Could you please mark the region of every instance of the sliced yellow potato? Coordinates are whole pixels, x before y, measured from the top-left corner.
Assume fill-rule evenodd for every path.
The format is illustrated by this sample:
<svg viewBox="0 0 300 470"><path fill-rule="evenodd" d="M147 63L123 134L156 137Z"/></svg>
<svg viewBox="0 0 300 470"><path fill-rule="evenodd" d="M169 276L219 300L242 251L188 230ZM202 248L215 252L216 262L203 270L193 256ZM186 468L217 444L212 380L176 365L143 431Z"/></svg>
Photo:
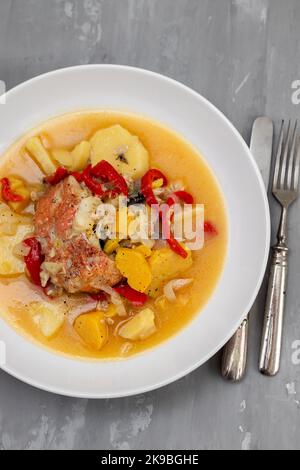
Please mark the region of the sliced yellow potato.
<svg viewBox="0 0 300 470"><path fill-rule="evenodd" d="M115 125L108 128L97 131L91 139L91 161L93 165L97 164L99 161L104 160L108 161L113 167L123 175L127 175L135 179L142 177L149 170L149 156L148 152L140 141L138 137L132 135L120 125Z"/></svg>
<svg viewBox="0 0 300 470"><path fill-rule="evenodd" d="M62 326L64 322L64 314L60 308L48 302L44 301L42 302L33 302L30 306L30 310L33 315L34 319L38 326L42 334L48 339L54 336Z"/></svg>
<svg viewBox="0 0 300 470"><path fill-rule="evenodd" d="M65 149L53 149L51 153L53 158L59 165L67 168L71 168L72 164L72 157L71 152Z"/></svg>
<svg viewBox="0 0 300 470"><path fill-rule="evenodd" d="M91 312L79 316L75 321L74 325L74 329L87 345L93 349L99 350L104 346L108 339L108 329L105 320L104 313L99 311Z"/></svg>
<svg viewBox="0 0 300 470"><path fill-rule="evenodd" d="M119 336L131 340L142 340L148 337L156 332L155 317L154 312L149 308L145 308L121 326L118 332Z"/></svg>
<svg viewBox="0 0 300 470"><path fill-rule="evenodd" d="M152 276L152 280L150 285L147 291L147 294L152 297L155 297L159 294L160 290L165 282L177 277L180 274L187 270L192 264L192 258L191 251L187 250L188 254L187 258L183 258L179 256L168 247L164 247L164 248L153 250L153 254L151 256L148 260Z"/></svg>
<svg viewBox="0 0 300 470"><path fill-rule="evenodd" d="M86 167L90 157L91 146L90 142L86 141L83 141L77 145L73 150L71 153L71 157L72 161L71 165L73 171L80 171L84 169Z"/></svg>
<svg viewBox="0 0 300 470"><path fill-rule="evenodd" d="M19 225L15 234L11 236L0 236L0 276L7 277L19 275L25 272L25 264L23 260L19 257L15 255L13 251L15 246L22 242L31 232L32 234L32 228L31 224L23 225Z"/></svg>
<svg viewBox="0 0 300 470"><path fill-rule="evenodd" d="M127 281L130 287L142 293L146 291L150 284L152 278L150 268L145 258L142 254L135 250L127 248L120 248L117 252L115 260L117 266L122 275L127 278Z"/></svg>
<svg viewBox="0 0 300 470"><path fill-rule="evenodd" d="M31 156L40 167L43 172L47 175L53 174L56 170L56 166L52 160L50 154L43 145L39 137L32 137L27 140L25 147L28 152Z"/></svg>

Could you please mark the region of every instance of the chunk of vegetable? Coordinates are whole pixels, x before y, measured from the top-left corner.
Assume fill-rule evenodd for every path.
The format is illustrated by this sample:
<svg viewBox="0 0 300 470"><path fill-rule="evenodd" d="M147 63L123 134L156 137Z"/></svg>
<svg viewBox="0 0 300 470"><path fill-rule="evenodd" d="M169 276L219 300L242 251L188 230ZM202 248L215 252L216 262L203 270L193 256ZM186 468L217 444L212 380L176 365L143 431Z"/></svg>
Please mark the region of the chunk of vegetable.
<svg viewBox="0 0 300 470"><path fill-rule="evenodd" d="M4 203L0 203L0 236L7 235L15 235L20 224L26 225L32 223L32 218L28 215L21 215L17 214L10 209L8 205Z"/></svg>
<svg viewBox="0 0 300 470"><path fill-rule="evenodd" d="M74 329L86 344L93 349L100 350L104 346L107 341L108 337L108 330L105 321L104 312L96 311L81 315L76 319L74 325Z"/></svg>
<svg viewBox="0 0 300 470"><path fill-rule="evenodd" d="M143 244L141 244L137 246L136 245L135 250L142 254L145 258L149 258L152 254L152 250L147 246Z"/></svg>
<svg viewBox="0 0 300 470"><path fill-rule="evenodd" d="M15 255L14 252L14 247L20 243L24 240L28 234L32 232L32 224L23 224L19 225L15 234L10 236L0 236L0 276L7 277L19 275L25 272L25 264L22 258Z"/></svg>
<svg viewBox="0 0 300 470"><path fill-rule="evenodd" d="M45 337L49 339L56 334L63 324L64 320L64 313L56 306L46 302L39 302L35 309L35 313L37 320L38 326L41 332Z"/></svg>
<svg viewBox="0 0 300 470"><path fill-rule="evenodd" d="M61 309L57 306L45 301L39 302L31 302L29 305L29 311L38 327L41 332L45 337L50 338L59 330L62 325L64 321L64 315Z"/></svg>
<svg viewBox="0 0 300 470"><path fill-rule="evenodd" d="M71 169L72 165L72 157L71 152L65 149L53 149L51 153L53 158L59 165L60 166L65 167L69 169Z"/></svg>
<svg viewBox="0 0 300 470"><path fill-rule="evenodd" d="M103 251L108 255L109 255L116 251L119 245L119 241L116 239L110 239L112 240L107 240L104 246Z"/></svg>
<svg viewBox="0 0 300 470"><path fill-rule="evenodd" d="M73 150L71 153L71 167L72 171L80 171L84 169L87 165L90 155L91 146L90 142L87 141L83 141L77 145Z"/></svg>
<svg viewBox="0 0 300 470"><path fill-rule="evenodd" d="M131 340L142 340L147 338L156 332L155 317L154 312L149 308L145 308L134 316L134 317L124 323L120 328L118 332L119 336Z"/></svg>
<svg viewBox="0 0 300 470"><path fill-rule="evenodd" d="M140 253L135 250L126 248L120 248L117 253L115 260L118 268L123 276L127 278L128 285L137 291L142 293L146 291L150 284L152 278L150 268L144 256Z"/></svg>
<svg viewBox="0 0 300 470"><path fill-rule="evenodd" d="M119 125L115 125L108 128L97 131L91 139L91 161L93 165L97 164L99 161L104 160L108 161L115 169L123 175L127 175L135 179L140 178L149 168L149 156L148 152L140 141L138 137L134 136L121 126Z"/></svg>
<svg viewBox="0 0 300 470"><path fill-rule="evenodd" d="M156 297L159 293L165 282L171 279L176 277L185 271L192 266L192 258L191 251L187 250L188 256L185 258L180 257L168 247L165 247L157 250L153 250L153 254L148 260L152 276L152 281L147 291L147 294L152 297Z"/></svg>
<svg viewBox="0 0 300 470"><path fill-rule="evenodd" d="M30 137L25 144L25 148L40 167L43 172L47 175L54 173L56 170L56 166L52 160L50 154L43 145L39 137Z"/></svg>
<svg viewBox="0 0 300 470"><path fill-rule="evenodd" d="M85 230L92 230L95 223L95 217L98 206L101 204L101 200L98 198L93 196L89 196L89 197L82 199L76 213L73 224L73 228L78 231L81 232Z"/></svg>
<svg viewBox="0 0 300 470"><path fill-rule="evenodd" d="M7 179L9 179L10 187L13 192L14 193L21 196L23 200L16 202L8 201L8 204L14 212L22 212L27 206L30 202L31 198L30 197L30 190L27 184L19 177L13 176L11 176Z"/></svg>

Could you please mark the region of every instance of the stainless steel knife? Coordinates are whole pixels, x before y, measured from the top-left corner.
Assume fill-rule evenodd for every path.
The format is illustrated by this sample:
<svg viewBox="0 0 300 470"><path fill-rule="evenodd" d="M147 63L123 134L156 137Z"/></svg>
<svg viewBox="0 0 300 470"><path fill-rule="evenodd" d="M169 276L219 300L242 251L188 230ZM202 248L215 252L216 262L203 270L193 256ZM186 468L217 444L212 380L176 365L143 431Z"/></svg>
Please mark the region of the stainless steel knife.
<svg viewBox="0 0 300 470"><path fill-rule="evenodd" d="M248 334L250 309L249 315L242 323L237 331L225 346L223 350L221 371L224 378L233 382L241 381L245 374L247 361L248 343ZM253 125L250 146L250 150L255 159L260 170L267 190L268 190L270 172L273 141L273 122L268 117L261 117L256 119Z"/></svg>

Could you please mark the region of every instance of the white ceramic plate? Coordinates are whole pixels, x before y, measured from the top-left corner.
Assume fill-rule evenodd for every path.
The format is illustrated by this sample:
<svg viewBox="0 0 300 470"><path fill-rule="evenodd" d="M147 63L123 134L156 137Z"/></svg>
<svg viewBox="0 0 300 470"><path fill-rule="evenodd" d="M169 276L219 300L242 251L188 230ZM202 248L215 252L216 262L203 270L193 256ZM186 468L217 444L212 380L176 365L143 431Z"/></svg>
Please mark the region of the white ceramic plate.
<svg viewBox="0 0 300 470"><path fill-rule="evenodd" d="M69 359L47 351L20 336L1 319L0 326L0 339L6 343L7 357L3 369L14 376L37 387L60 394L81 397L101 398L127 396L155 389L178 379L201 365L220 349L235 331L250 308L258 292L267 262L270 230L268 205L262 179L248 148L239 134L226 118L208 101L192 90L168 78L143 70L120 66L106 65L91 65L63 69L40 76L22 84L8 92L5 105L0 106L1 152L26 131L51 117L67 112L89 108L111 108L127 110L148 116L162 122L181 134L201 151L219 181L225 198L229 221L229 242L227 259L221 280L209 302L201 313L176 336L159 346L138 356L124 360L104 362L88 362Z"/></svg>

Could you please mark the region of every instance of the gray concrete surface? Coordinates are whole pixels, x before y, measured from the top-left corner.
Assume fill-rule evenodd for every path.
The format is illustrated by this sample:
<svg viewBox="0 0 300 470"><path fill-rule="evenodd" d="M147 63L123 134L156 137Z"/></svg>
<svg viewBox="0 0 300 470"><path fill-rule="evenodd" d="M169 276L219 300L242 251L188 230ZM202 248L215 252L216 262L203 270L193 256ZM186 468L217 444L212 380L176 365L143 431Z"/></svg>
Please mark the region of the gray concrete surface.
<svg viewBox="0 0 300 470"><path fill-rule="evenodd" d="M253 118L267 113L278 124L281 117L298 116L300 107L291 102L291 83L300 77L299 42L300 0L24 0L0 0L0 79L6 82L8 88L43 72L75 64L98 63L128 64L160 72L183 82L203 94L224 112L248 141ZM249 366L246 380L238 385L227 384L219 377L219 355L187 377L163 389L140 396L116 400L92 401L62 398L34 389L0 371L0 449L57 449L61 448L126 449L300 449L300 367L292 358L294 341L300 340L299 264L300 260L300 201L292 209L290 223L290 245L292 249L282 367L280 375L273 379L263 378L257 371L258 347L261 324L263 292L259 300L256 318L252 319ZM278 216L278 209L271 204L274 223Z"/></svg>

